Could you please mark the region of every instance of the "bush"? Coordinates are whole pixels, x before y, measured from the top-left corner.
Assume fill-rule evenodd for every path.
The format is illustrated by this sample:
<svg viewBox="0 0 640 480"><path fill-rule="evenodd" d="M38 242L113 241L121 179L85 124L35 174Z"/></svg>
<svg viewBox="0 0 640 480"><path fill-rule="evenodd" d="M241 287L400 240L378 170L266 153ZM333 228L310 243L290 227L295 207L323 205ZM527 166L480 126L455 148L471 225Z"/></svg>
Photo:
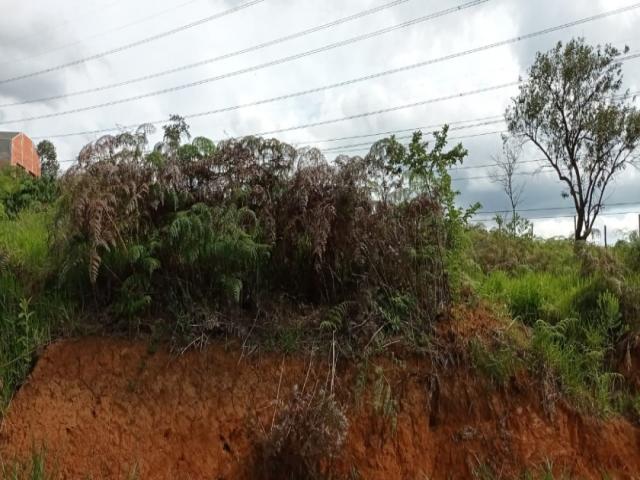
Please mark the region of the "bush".
<svg viewBox="0 0 640 480"><path fill-rule="evenodd" d="M578 287L579 281L576 276L570 275L561 276L545 273L530 272L514 277L500 271L496 271L488 275L482 285L480 290L485 296L497 301L505 303L511 316L520 320L524 323L531 326L539 319L555 322L568 316L573 316L572 299L575 291Z"/></svg>
<svg viewBox="0 0 640 480"><path fill-rule="evenodd" d="M619 241L614 248L616 255L618 255L624 265L633 272L640 273L640 235L634 231L627 240Z"/></svg>
<svg viewBox="0 0 640 480"><path fill-rule="evenodd" d="M348 423L345 413L332 395L324 391L309 393L304 393L296 387L290 398L279 412L273 425L262 441L261 452L262 463L258 468L261 478L281 478L307 480L321 477L321 463L330 459L339 453L347 435Z"/></svg>
<svg viewBox="0 0 640 480"><path fill-rule="evenodd" d="M526 236L515 236L500 230L487 231L481 227L471 228L468 233L471 239L470 255L483 273L490 273L494 271L504 271L513 275L531 272L544 272L562 275L570 274L575 271L576 261L572 241L557 239L542 240Z"/></svg>
<svg viewBox="0 0 640 480"><path fill-rule="evenodd" d="M24 295L24 291L14 275L10 273L0 273L0 330L2 334L0 338L0 413L9 402L15 390L24 380L30 371L37 349L49 340L49 330L46 324L33 308L30 302Z"/></svg>
<svg viewBox="0 0 640 480"><path fill-rule="evenodd" d="M187 127L179 123L166 130L173 136L150 154L145 154L146 130L105 137L82 149L78 165L70 169L62 180L61 216L57 219L57 249L64 263L59 267L61 284L80 298L126 319L140 318L162 310L185 313L203 307L222 313L232 308L244 312L262 311L284 294L294 302L331 307L350 302L352 317L340 332L349 333L350 324L360 324L370 334L381 325L391 329L407 326L409 331L427 329L433 320L447 310L451 299L448 271L451 255L458 247L469 212L456 208L447 169L467 155L460 145L445 153L446 131L439 135L431 152L418 134L408 150L391 140L379 142L365 158L340 157L330 165L317 150L298 150L279 141L250 137L225 141L204 151L177 148L179 137Z"/></svg>

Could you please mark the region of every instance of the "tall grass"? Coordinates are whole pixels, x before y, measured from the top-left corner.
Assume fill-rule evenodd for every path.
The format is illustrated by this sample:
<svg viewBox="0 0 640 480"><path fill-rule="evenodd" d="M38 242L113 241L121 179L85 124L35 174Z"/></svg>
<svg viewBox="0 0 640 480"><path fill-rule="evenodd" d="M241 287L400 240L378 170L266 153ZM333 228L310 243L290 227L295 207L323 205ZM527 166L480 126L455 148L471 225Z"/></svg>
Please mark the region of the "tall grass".
<svg viewBox="0 0 640 480"><path fill-rule="evenodd" d="M49 238L51 211L47 209L23 210L12 218L6 217L0 221L0 253L2 260L0 267L0 353L0 414L9 401L14 391L24 380L31 368L36 350L50 339L50 321L57 308L48 301L46 296L39 295L51 268L51 258L49 246Z"/></svg>
<svg viewBox="0 0 640 480"><path fill-rule="evenodd" d="M512 317L520 320L527 325L532 325L539 319L557 321L563 318L575 316L576 314L572 304L574 295L582 288L584 282L575 272L560 275L544 272L534 272L530 271L520 275L514 276L499 270L491 272L487 275L480 287L480 293L492 301L504 304Z"/></svg>
<svg viewBox="0 0 640 480"><path fill-rule="evenodd" d="M8 218L0 219L0 252L4 252L5 261L13 266L14 270L21 272L21 278L30 287L43 282L52 265L52 260L50 252L50 236L53 214L51 209L42 209L40 210L24 210L16 217L12 219Z"/></svg>

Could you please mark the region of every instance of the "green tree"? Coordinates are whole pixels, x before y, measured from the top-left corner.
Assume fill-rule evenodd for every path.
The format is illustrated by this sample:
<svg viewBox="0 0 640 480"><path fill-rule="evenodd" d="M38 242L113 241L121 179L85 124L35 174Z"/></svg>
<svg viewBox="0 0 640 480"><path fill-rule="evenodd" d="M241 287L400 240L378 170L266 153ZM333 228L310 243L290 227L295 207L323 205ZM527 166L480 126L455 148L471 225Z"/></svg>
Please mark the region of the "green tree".
<svg viewBox="0 0 640 480"><path fill-rule="evenodd" d="M560 43L547 53L538 53L527 78L521 86L519 94L507 109L505 115L510 133L531 142L539 149L564 185L563 198L572 198L576 213L575 240L586 240L592 231L595 220L602 209L605 191L616 175L630 163L640 140L640 113L631 104L628 94L622 93L623 79L620 57L622 52L609 45L595 47L585 44L584 39L575 39L564 45Z"/></svg>
<svg viewBox="0 0 640 480"><path fill-rule="evenodd" d="M207 157L211 155L216 151L216 147L214 142L208 138L202 136L198 136L193 139L191 143L194 147L196 147L201 157Z"/></svg>
<svg viewBox="0 0 640 480"><path fill-rule="evenodd" d="M477 203L467 208L457 207L456 199L460 192L453 188L449 168L462 163L469 152L460 143L451 148L447 148L448 125L433 133L434 141L431 150L429 142L424 142L422 132L418 131L413 134L411 142L406 146L399 143L393 136L375 144L367 158L374 162L382 162L384 173L384 191L381 197L385 200L389 194L397 199L425 195L434 201L442 210L446 247L454 251L457 247L468 220L481 206Z"/></svg>
<svg viewBox="0 0 640 480"><path fill-rule="evenodd" d="M164 126L163 125L164 135L163 139L164 145L164 149L169 156L173 156L177 154L184 137L188 140L191 138L189 126L185 121L184 118L178 115L172 115L170 118L170 123Z"/></svg>
<svg viewBox="0 0 640 480"><path fill-rule="evenodd" d="M48 140L43 140L38 143L36 150L41 162L41 175L46 178L56 178L59 172L59 163L57 159L57 153L54 144Z"/></svg>

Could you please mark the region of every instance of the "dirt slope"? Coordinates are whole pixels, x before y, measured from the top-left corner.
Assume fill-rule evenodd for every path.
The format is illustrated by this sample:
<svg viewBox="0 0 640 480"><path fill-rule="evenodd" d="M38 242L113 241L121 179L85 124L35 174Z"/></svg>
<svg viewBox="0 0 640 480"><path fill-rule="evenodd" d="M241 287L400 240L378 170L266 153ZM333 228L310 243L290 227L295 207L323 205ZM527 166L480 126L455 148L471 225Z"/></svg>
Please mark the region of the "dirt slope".
<svg viewBox="0 0 640 480"><path fill-rule="evenodd" d="M274 400L305 380L309 357L283 357L279 355L241 358L240 349L214 345L202 353L192 352L176 359L164 351L150 354L145 343L112 339L92 338L57 343L49 347L40 359L28 383L18 392L0 431L0 452L5 459L28 455L34 446L44 445L64 478L124 479L136 464L143 479L257 479L260 465L255 462L254 447L257 428L269 425L275 406ZM623 420L603 422L582 417L559 405L553 419L546 414L539 401L524 385L513 385L505 391L496 391L471 373L457 368L436 377L423 359L407 359L403 362L380 361L398 404L396 433L392 432L391 422L374 413L367 399L370 385L359 400L354 393L359 368L338 365L337 382L349 405L350 429L344 450L333 466L340 478L381 479L472 478L471 470L481 462L493 465L507 479L523 467L552 461L556 470L587 478L599 478L602 470L616 478L633 478L640 469L640 430ZM328 371L316 360L310 370L321 379Z"/></svg>

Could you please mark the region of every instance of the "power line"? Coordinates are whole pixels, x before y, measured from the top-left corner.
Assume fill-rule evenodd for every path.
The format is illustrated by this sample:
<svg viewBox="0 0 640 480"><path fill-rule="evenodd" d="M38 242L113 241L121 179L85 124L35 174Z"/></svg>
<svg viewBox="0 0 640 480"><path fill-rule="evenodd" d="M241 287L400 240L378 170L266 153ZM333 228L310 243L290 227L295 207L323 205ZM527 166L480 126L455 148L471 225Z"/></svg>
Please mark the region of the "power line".
<svg viewBox="0 0 640 480"><path fill-rule="evenodd" d="M420 105L457 98L502 88L520 83L519 81L511 84L496 85L491 87L456 94L406 105L402 105L365 113L353 115L336 119L326 120L310 124L294 126L272 131L254 133L250 135L261 136L313 127L313 126L324 125L357 118L393 111ZM77 132L49 135L32 136L31 138L35 140L67 137L96 134L136 128L139 124L123 126L117 128L106 128L95 130L86 130L81 132ZM623 95L619 95L613 98L622 98L637 95L640 91L636 91ZM196 113L198 114L185 115L184 118L186 119L204 115L207 113ZM160 121L148 122L146 124L155 124L167 122L165 120L158 120ZM465 123L483 118L471 120L459 120L454 123ZM497 118L497 115L492 117L483 117L487 119ZM438 127L441 125L432 125L431 127ZM342 139L347 138L351 137L342 137ZM333 139L328 140L333 142ZM371 136L375 134L365 136Z"/></svg>
<svg viewBox="0 0 640 480"><path fill-rule="evenodd" d="M85 39L78 40L44 50L34 55L11 61L3 62L0 65L6 65L20 63L37 58L56 51L63 50L76 45L81 44L89 40L97 38L144 23L171 12L182 8L200 0L189 0L166 9L157 12L153 14L139 19L84 38ZM116 4L123 0L118 0L106 6L99 9L102 10ZM2 107L21 104L21 103L0 105ZM30 100L23 103L32 103ZM50 31L58 30L60 28L56 28Z"/></svg>
<svg viewBox="0 0 640 480"><path fill-rule="evenodd" d="M474 0L465 4L420 17L389 27L353 37L310 50L238 70L192 82L107 102L54 113L28 117L20 119L4 120L0 124L7 124L51 118L107 107L174 92L255 71L289 62L312 55L361 41L437 18L463 10L490 1L488 0ZM382 75L371 75L366 78L356 79L332 85L281 96L253 103L253 105L263 104L329 89L376 77ZM246 105L229 107L205 114L210 114L233 110L251 105Z"/></svg>
<svg viewBox="0 0 640 480"><path fill-rule="evenodd" d="M503 115L493 115L495 116L482 117L474 119L440 123L423 126L412 127L404 129L390 130L373 133L339 137L320 140L313 140L309 139L305 140L290 142L295 145L316 143L328 143L338 141L365 138L375 136L387 136L398 133L411 132L418 130L424 130L434 128L441 128L444 124L451 125L480 121L484 121L482 123L478 123L473 125L456 127L450 128L450 130L469 128L473 126L488 125L503 122Z"/></svg>
<svg viewBox="0 0 640 480"><path fill-rule="evenodd" d="M0 105L0 107L6 107L22 105L33 103L51 101L85 94L97 92L128 85L174 73L187 70L247 53L259 50L295 39L333 27L368 16L410 1L411 0L394 0L394 1L372 8L317 26L278 38L201 61L138 77L132 79L92 88L58 95Z"/></svg>
<svg viewBox="0 0 640 480"><path fill-rule="evenodd" d="M320 140L311 140L297 141L289 142L294 145L307 144L329 143L339 141L372 137L380 137L384 138L399 133L422 131L424 134L431 135L431 132L425 131L433 128L439 129L445 124L449 126L463 124L473 122L479 122L468 125L462 125L449 128L450 131L470 128L478 126L483 126L492 125L505 122L503 115L495 115L473 119L439 123L423 126L418 126L401 129L384 131L372 133L338 137ZM364 147L371 146L371 142L365 142L363 143L326 148L322 150L326 152L346 148L355 151L362 150L350 148L360 146ZM619 100L633 96L640 93L640 91L636 91L614 96L613 99ZM620 60L627 60L640 55L635 55L625 56ZM403 139L412 138L412 134L397 138ZM466 137L456 137L460 139Z"/></svg>
<svg viewBox="0 0 640 480"><path fill-rule="evenodd" d="M395 106L352 115L325 120L267 131L252 134L258 136L263 136L325 125L377 115L425 105L464 97L498 90L516 86L522 82L519 80L517 81L505 83L440 97Z"/></svg>
<svg viewBox="0 0 640 480"><path fill-rule="evenodd" d="M369 141L365 143L362 143L329 148L321 151L326 152L338 152L343 153L356 152L365 150L372 145ZM448 140L467 138L478 136L507 133L507 130L500 130L498 131L489 132L472 135L448 138ZM623 94L612 97L614 99L622 99L631 97L640 94L640 91L634 91L627 94ZM498 123L501 121L488 121L483 125L488 125ZM404 139L412 138L411 135L407 135L397 138ZM416 130L421 130L421 127L416 127ZM640 56L639 54L633 56L633 58ZM457 127L456 129L460 129L465 127ZM350 137L343 137L343 139L347 139ZM406 131L410 129L400 130L401 131ZM483 124L478 124L474 126L479 126ZM352 137L357 139L358 136ZM461 96L466 94L458 94ZM272 132L268 132L265 134L269 134ZM259 136L263 134L255 134ZM494 88L500 88L500 86ZM374 136L375 134L370 135Z"/></svg>
<svg viewBox="0 0 640 480"><path fill-rule="evenodd" d="M425 100L408 104L391 107L349 116L326 120L268 131L251 133L246 135L262 136L308 128L340 122L404 109L472 95L514 86L520 84L521 80L518 81L497 85L437 98ZM61 134L50 135L32 136L31 139L47 139L96 134L136 128L139 124L121 126L118 128L108 128ZM182 118L188 119L203 116L209 114L209 112L202 112L200 113L186 115ZM640 91L630 92L630 93L613 97L618 99L638 95ZM157 124L166 122L168 120L164 119L159 121L145 122L148 124ZM466 121L459 121L455 123L468 122ZM497 116L484 118L497 118Z"/></svg>
<svg viewBox="0 0 640 480"><path fill-rule="evenodd" d="M336 151L340 152L359 151L363 149L359 147L369 148L372 144L370 141L361 143L332 147L321 150L324 152L331 153ZM458 130L480 126L491 125L504 122L504 120L498 120L492 121L478 123L466 126L462 126L451 128L449 130ZM504 130L496 131L480 133L479 134L447 138L450 140L495 134L500 133L505 133L505 129ZM404 140L413 138L413 133L408 135L404 135L396 137L396 140ZM418 128L423 134L431 135L431 132L425 132ZM414 133L417 130L413 130Z"/></svg>
<svg viewBox="0 0 640 480"><path fill-rule="evenodd" d="M565 215L538 216L528 217L523 217L529 220L553 219L566 218L571 218L575 216L575 214L569 214ZM619 212L602 212L598 213L598 217L607 216L615 216L633 214L637 214L639 210L635 210ZM471 219L471 221L476 222L489 222L494 221L494 218L484 218L482 219Z"/></svg>
<svg viewBox="0 0 640 480"><path fill-rule="evenodd" d="M55 100L85 94L97 92L128 85L193 68L261 49L344 23L394 6L409 0L396 0L396 1L309 29L209 59L120 82L64 94L1 105L0 107L7 107ZM488 44L472 49L382 72L378 74L351 81L352 83L410 70L515 43L605 18L627 12L640 7L640 2L633 5L605 12L527 34ZM157 95L216 81L270 66L275 64L271 62L262 64L194 82L147 94L145 96ZM276 60L275 65L299 58L300 54ZM311 51L315 53L337 47L333 43L320 49ZM362 37L369 38L370 33L363 36L354 37L346 40L351 43ZM472 4L459 6L458 9L466 8L477 5L473 1ZM378 34L387 33L387 29L371 33ZM342 46L343 42L337 42L338 46Z"/></svg>
<svg viewBox="0 0 640 480"><path fill-rule="evenodd" d="M551 168L551 166L544 165L533 171L516 172L512 174L515 176L535 176L543 170L547 170ZM487 179L491 179L495 178L491 175L483 175L479 176L467 177L469 176L454 178L450 179L453 181L465 181Z"/></svg>
<svg viewBox="0 0 640 480"><path fill-rule="evenodd" d="M590 17L547 29L520 37L517 37L481 47L429 60L336 83L242 104L230 106L186 116L185 118L193 118L227 112L249 107L262 105L350 85L384 76L401 72L452 59L502 45L565 28L569 25L579 24L619 12L613 11ZM135 96L90 106L65 111L19 119L2 121L0 124L6 124L50 118L111 106L162 94L168 93L253 71L297 59L305 56L349 43L355 39L363 39L362 35L313 50L228 73L193 82ZM639 53L619 57L618 61L624 61L639 57ZM441 16L446 12L452 13L450 9L433 15ZM162 123L167 120L147 122L153 124ZM113 130L105 129L100 132L96 131L87 133L99 133Z"/></svg>
<svg viewBox="0 0 640 480"><path fill-rule="evenodd" d="M447 138L447 141L457 140L485 136L507 133L507 130L500 130L494 131L484 132L466 135ZM339 155L344 153L357 152L366 149L366 147L357 147L353 148L348 148L336 150L336 148L332 149L320 150L324 153L334 153L338 152ZM409 136L398 137L398 139L404 139L413 138L410 134ZM368 142L369 147L372 145Z"/></svg>
<svg viewBox="0 0 640 480"><path fill-rule="evenodd" d="M534 208L520 209L516 209L516 213L524 212L545 211L553 211L560 210L573 209L576 207L572 205L566 205L568 206L546 207ZM633 202L627 202L607 203L602 205L602 208L616 207L621 206L633 206L640 205L640 201ZM513 210L505 209L506 210L483 211L476 213L479 215L491 214L506 213L511 213Z"/></svg>
<svg viewBox="0 0 640 480"><path fill-rule="evenodd" d="M0 81L0 85L37 76L48 73L61 70L69 67L78 65L110 55L117 53L170 36L220 18L224 17L262 2L266 0L251 0L247 2L179 27L166 31L108 50L69 62L29 73L7 78Z"/></svg>
<svg viewBox="0 0 640 480"><path fill-rule="evenodd" d="M610 16L640 7L640 2L631 6L606 12L528 34L464 51L402 67L315 88L243 104L226 107L185 116L185 118L194 118L270 103L340 87L440 62L519 41ZM355 39L363 39L362 35L313 50L250 67L214 77L149 93L92 106L44 115L0 122L4 124L48 118L100 108L161 94L179 90L263 68L299 58L331 48L335 48ZM473 2L461 6L416 19L389 28L394 29L412 22L423 21L428 17L438 16L472 6ZM51 138L110 132L119 128L108 128L47 137ZM640 53L621 56L617 61L624 61L638 58ZM388 31L388 28L367 34L363 37ZM166 119L145 123L154 124L165 123Z"/></svg>

